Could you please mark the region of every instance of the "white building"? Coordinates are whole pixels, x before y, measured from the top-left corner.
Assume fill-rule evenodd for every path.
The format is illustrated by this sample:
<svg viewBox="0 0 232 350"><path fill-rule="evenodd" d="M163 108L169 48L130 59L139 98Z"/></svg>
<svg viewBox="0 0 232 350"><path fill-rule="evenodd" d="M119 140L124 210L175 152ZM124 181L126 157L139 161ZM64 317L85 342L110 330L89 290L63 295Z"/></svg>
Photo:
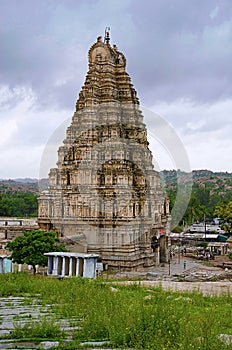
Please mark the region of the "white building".
<svg viewBox="0 0 232 350"><path fill-rule="evenodd" d="M65 277L78 276L88 278L96 278L97 262L98 255L94 254L75 253L67 252L51 252L43 254L48 256L48 270L47 274L50 276L61 277Z"/></svg>
<svg viewBox="0 0 232 350"><path fill-rule="evenodd" d="M187 231L191 232L192 233L196 233L213 232L217 232L219 234L224 234L225 232L225 231L221 229L219 225L213 224L208 224L203 222L201 223L195 223L190 225Z"/></svg>

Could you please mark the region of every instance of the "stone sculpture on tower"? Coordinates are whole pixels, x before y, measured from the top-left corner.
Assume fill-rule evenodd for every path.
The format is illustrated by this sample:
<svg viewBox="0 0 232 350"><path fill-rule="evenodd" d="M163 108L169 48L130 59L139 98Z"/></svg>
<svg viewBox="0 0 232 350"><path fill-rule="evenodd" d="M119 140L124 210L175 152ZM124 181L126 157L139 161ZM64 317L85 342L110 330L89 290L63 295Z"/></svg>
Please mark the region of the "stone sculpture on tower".
<svg viewBox="0 0 232 350"><path fill-rule="evenodd" d="M161 187L159 173L154 170L151 152L148 147L147 133L136 92L126 71L126 60L124 55L118 51L116 45L110 46L108 34L103 43L101 36L97 38L97 42L90 48L88 56L89 62L89 68L84 85L81 90L71 124L66 130L66 137L58 151L57 167L49 171L49 188L40 194L38 221L40 228L46 230L56 230L72 252L98 253L105 265L114 268L136 269L142 267L154 266L167 260L167 242L170 224L169 203L166 195Z"/></svg>

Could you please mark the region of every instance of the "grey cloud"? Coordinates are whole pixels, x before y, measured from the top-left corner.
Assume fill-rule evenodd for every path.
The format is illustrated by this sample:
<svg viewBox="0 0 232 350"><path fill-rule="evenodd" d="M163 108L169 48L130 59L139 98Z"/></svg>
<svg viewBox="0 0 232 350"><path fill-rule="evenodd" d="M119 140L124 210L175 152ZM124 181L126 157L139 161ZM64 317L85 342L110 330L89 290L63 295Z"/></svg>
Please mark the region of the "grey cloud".
<svg viewBox="0 0 232 350"><path fill-rule="evenodd" d="M127 7L127 1L122 1L118 3L101 1L62 1L48 2L44 0L35 3L29 0L23 0L18 7L18 1L14 0L10 2L3 0L0 5L0 31L1 41L0 76L2 84L19 85L31 85L43 104L55 104L67 107L74 103L73 99L79 91L87 70L87 55L89 47L93 44L97 36L104 33L104 28L107 23L105 17L120 17L121 12ZM63 85L57 86L57 81L67 80Z"/></svg>
<svg viewBox="0 0 232 350"><path fill-rule="evenodd" d="M193 1L171 1L157 2L145 1L144 6L135 9L134 20L138 26L138 39L128 56L129 66L136 86L140 87L140 98L148 105L158 100L165 100L170 101L182 96L202 101L210 101L231 96L232 92L231 76L232 70L230 62L232 51L232 8L227 0L220 4L217 17L213 20L209 17L210 12L216 5L217 1L204 1L200 7Z"/></svg>
<svg viewBox="0 0 232 350"><path fill-rule="evenodd" d="M231 104L232 88L232 68L231 64L232 48L232 11L231 0L207 0L200 2L193 0L73 0L33 0L0 0L0 118L5 124L10 117L13 126L17 125L13 140L6 141L14 147L37 147L46 141L50 134L64 119L72 116L77 98L88 69L87 64L88 50L99 35L104 35L105 26L111 26L111 43L117 45L127 58L127 70L138 93L141 104L151 108L156 112L156 107L181 135L191 140L194 135L200 139L208 133L218 134L218 144L223 141L223 136L229 139L231 128ZM1 101L1 90L4 86L9 89L7 98ZM32 102L22 108L18 107L29 98L32 91ZM152 120L148 120L150 128L156 127Z"/></svg>
<svg viewBox="0 0 232 350"><path fill-rule="evenodd" d="M43 105L55 104L66 107L72 106L83 81L87 68L87 51L98 35L103 34L105 25L111 25L112 41L117 43L119 48L125 53L128 60L128 71L143 103L149 106L155 101L162 100L170 101L182 96L203 101L210 101L214 99L225 98L232 95L231 74L232 70L230 62L232 51L232 8L229 0L219 3L215 0L207 0L199 6L195 1L176 0L172 1L155 1L148 0L142 1L68 1L60 0L53 2L43 0L39 2L24 0L20 1L20 8L17 0L2 0L0 6L0 32L1 40L0 77L2 83L7 83L13 86L17 84L29 84L37 93ZM213 18L209 15L218 6L217 14ZM57 86L57 81L66 81L63 85Z"/></svg>

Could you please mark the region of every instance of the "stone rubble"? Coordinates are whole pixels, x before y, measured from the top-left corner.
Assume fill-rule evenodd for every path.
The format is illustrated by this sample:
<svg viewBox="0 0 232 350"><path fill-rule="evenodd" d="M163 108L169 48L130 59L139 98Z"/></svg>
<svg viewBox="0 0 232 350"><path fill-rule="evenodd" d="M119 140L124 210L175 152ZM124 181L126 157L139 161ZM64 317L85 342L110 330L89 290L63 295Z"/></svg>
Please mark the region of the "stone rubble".
<svg viewBox="0 0 232 350"><path fill-rule="evenodd" d="M10 335L11 331L14 329L14 325L20 324L21 327L29 323L38 321L41 318L46 318L46 320L52 320L51 305L47 305L43 306L38 303L38 297L32 298L31 296L31 303L25 305L25 300L28 301L28 298L20 297L14 297L5 297L0 298L0 336ZM60 342L46 341L41 342L38 344L31 342L19 342L15 339L2 339L0 342L0 349L9 349L13 350L15 348L19 349L21 346L25 349L38 349L38 347L41 349L47 349L57 345ZM67 338L75 330L80 328L80 326L71 326L72 319L60 319L55 322L67 333Z"/></svg>

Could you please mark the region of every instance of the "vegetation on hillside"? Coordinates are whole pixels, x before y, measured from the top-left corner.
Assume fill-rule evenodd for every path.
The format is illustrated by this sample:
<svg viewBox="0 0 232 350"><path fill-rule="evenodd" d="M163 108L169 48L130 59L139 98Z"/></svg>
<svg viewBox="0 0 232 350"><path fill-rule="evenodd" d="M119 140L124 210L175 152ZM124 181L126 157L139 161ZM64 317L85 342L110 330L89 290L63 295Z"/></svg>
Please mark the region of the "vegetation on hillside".
<svg viewBox="0 0 232 350"><path fill-rule="evenodd" d="M215 173L208 170L196 170L192 172L193 186L191 196L187 209L180 223L181 225L184 222L188 224L199 221L199 222L204 220L204 218L211 219L216 216L218 216L218 209L216 212L215 210L217 206L224 207L232 200L232 173L222 172ZM38 206L37 199L39 191L38 186L38 182L34 182L27 180L29 181L20 182L9 180L0 181L0 216L32 217L37 215L37 210ZM163 181L164 187L170 199L170 206L172 210L175 201L176 195L178 188L178 171L172 170L165 170L161 172L161 177ZM47 185L47 180L43 178L43 186Z"/></svg>
<svg viewBox="0 0 232 350"><path fill-rule="evenodd" d="M4 193L0 193L0 216L13 217L36 217L37 215L38 207L37 194L30 192L6 192Z"/></svg>
<svg viewBox="0 0 232 350"><path fill-rule="evenodd" d="M209 220L219 215L219 210L215 211L216 207L225 207L232 199L232 173L216 173L206 170L200 170L198 171L193 171L192 176L193 183L191 197L186 211L180 223L184 222L188 224L199 221L203 221L205 218ZM162 174L164 185L170 199L170 208L172 209L174 205L178 187L177 182L177 177L178 173L173 170L171 171L163 171Z"/></svg>
<svg viewBox="0 0 232 350"><path fill-rule="evenodd" d="M230 202L221 206L217 206L215 210L215 214L223 220L222 226L225 231L227 231L231 232L232 230L232 201L230 201Z"/></svg>

